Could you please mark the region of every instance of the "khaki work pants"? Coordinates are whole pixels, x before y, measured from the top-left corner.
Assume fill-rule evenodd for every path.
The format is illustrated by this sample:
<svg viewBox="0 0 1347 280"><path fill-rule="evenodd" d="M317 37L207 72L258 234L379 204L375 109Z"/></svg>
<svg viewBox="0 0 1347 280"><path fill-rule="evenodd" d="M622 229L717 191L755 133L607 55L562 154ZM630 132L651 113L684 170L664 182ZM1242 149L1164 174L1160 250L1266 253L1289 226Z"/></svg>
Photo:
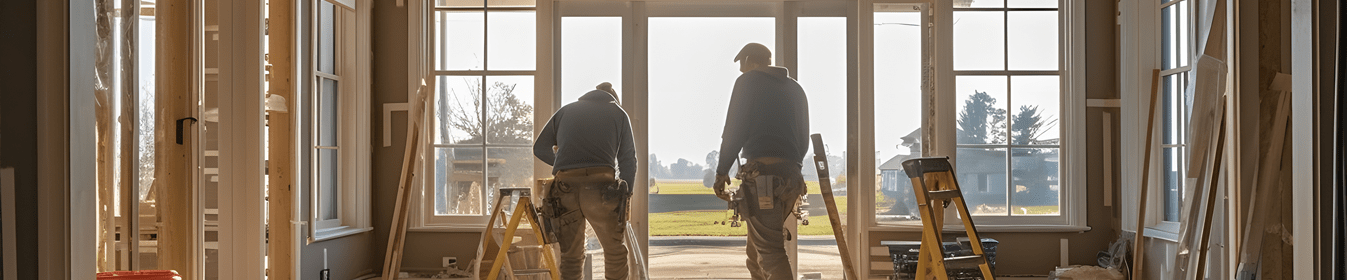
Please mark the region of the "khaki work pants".
<svg viewBox="0 0 1347 280"><path fill-rule="evenodd" d="M747 224L746 266L753 280L790 280L795 279L785 245L785 240L792 234L784 228L785 220L793 216L799 197L805 191L799 164L787 162L768 165L752 163L744 167L748 175L741 183L739 191L744 193L742 202L738 204L740 213L745 217ZM771 197L770 208L761 203L760 196ZM771 187L765 188L760 187L759 180L771 180ZM760 193L759 190L766 190L771 193Z"/></svg>
<svg viewBox="0 0 1347 280"><path fill-rule="evenodd" d="M605 278L612 280L628 279L628 249L624 243L627 215L626 206L625 200L630 197L624 195L604 200L604 192L617 181L611 168L581 168L562 171L556 175L556 185L552 188L551 196L559 198L563 210L558 218L557 237L561 253L560 263L561 279L574 280L582 278L585 249L585 221L593 228L604 251L605 263Z"/></svg>

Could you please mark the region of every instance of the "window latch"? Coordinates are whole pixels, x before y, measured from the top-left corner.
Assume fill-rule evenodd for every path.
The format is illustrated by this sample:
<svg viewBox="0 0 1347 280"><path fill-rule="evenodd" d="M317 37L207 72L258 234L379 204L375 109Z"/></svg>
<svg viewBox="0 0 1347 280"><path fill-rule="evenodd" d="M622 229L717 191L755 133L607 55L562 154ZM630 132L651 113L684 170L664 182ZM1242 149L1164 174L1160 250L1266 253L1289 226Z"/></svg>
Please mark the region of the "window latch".
<svg viewBox="0 0 1347 280"><path fill-rule="evenodd" d="M187 117L176 120L176 143L182 146L183 142L183 122L189 120L193 122L191 123L195 123L199 120L193 117Z"/></svg>

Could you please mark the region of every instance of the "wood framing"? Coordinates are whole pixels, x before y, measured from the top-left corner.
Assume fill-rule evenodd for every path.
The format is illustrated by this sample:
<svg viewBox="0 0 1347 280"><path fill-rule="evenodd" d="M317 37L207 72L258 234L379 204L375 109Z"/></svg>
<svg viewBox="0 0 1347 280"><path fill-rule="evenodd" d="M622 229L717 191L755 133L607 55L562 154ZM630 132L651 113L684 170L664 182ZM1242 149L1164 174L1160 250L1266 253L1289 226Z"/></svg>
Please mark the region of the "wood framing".
<svg viewBox="0 0 1347 280"><path fill-rule="evenodd" d="M273 108L268 111L268 160L267 164L268 188L268 202L267 223L269 227L267 254L267 279L276 280L289 280L296 279L298 236L293 222L296 216L295 189L296 180L292 175L296 160L294 133L295 116L289 110L295 107L295 61L293 56L295 48L295 1L269 1L268 62L270 66L268 98L282 100L283 108Z"/></svg>
<svg viewBox="0 0 1347 280"><path fill-rule="evenodd" d="M140 127L140 82L138 53L139 45L139 26L141 14L122 12L121 45L121 108L121 146L122 156L120 164L121 168L121 197L112 199L121 199L121 209L122 217L120 222L125 248L127 266L121 269L137 270L139 266L140 229L139 225L140 187ZM122 1L121 11L140 11L140 1Z"/></svg>
<svg viewBox="0 0 1347 280"><path fill-rule="evenodd" d="M1135 277L1138 275L1144 275L1144 265L1145 249L1144 234L1146 227L1146 218L1149 185L1150 185L1149 175L1152 150L1155 112L1159 86L1159 79L1160 69L1154 69L1152 73L1152 79L1151 92L1146 125L1144 147L1142 151L1143 157L1142 165L1140 193L1138 201L1139 205L1137 209L1138 213L1136 217L1137 226L1133 240L1133 254L1132 271L1131 275Z"/></svg>
<svg viewBox="0 0 1347 280"><path fill-rule="evenodd" d="M156 38L182 38L178 40L156 40L156 78L155 163L156 167L154 187L156 193L161 225L158 237L158 268L175 270L186 279L196 279L201 277L194 262L194 253L201 248L196 239L197 220L191 213L195 213L197 193L194 188L192 150L195 141L176 142L176 121L181 118L193 117L193 93L197 92L192 86L192 81L196 79L192 53L192 41L186 38L196 38L192 33L194 9L188 0L161 0L156 3ZM191 131L195 124L190 121L184 124L184 138Z"/></svg>
<svg viewBox="0 0 1347 280"><path fill-rule="evenodd" d="M416 171L421 165L419 160L420 148L424 144L419 141L422 137L424 117L427 105L427 87L424 80L418 90L418 94L408 115L409 121L404 157L402 161L402 170L399 176L400 180L395 200L394 215L390 229L382 273L386 277L400 274L406 234L408 228L409 214L412 201L412 183L419 179Z"/></svg>

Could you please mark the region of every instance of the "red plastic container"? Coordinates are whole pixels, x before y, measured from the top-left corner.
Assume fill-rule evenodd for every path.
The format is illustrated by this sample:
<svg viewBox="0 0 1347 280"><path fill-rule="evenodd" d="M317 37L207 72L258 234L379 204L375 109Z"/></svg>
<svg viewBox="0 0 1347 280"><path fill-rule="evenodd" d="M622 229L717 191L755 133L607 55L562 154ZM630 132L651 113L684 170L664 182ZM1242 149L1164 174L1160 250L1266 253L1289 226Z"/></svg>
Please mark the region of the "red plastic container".
<svg viewBox="0 0 1347 280"><path fill-rule="evenodd" d="M98 273L96 277L97 280L182 280L181 276L176 271L170 270L144 270L140 271L126 271L106 272Z"/></svg>

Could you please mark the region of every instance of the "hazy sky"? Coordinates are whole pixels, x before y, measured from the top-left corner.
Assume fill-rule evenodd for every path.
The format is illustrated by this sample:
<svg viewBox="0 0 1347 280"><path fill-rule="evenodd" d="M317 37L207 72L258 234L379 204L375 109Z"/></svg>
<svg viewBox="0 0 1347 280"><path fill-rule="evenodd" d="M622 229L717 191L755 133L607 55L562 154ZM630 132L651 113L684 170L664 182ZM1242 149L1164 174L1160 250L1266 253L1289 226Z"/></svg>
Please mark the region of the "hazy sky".
<svg viewBox="0 0 1347 280"><path fill-rule="evenodd" d="M775 18L738 18L654 17L649 19L649 150L667 165L682 157L702 165L708 152L718 149L731 89L740 72L732 58L745 43L759 42L776 51ZM881 12L875 14L875 115L877 160L881 162L907 152L907 148L896 147L904 136L920 126L920 36L916 13ZM954 13L954 70L1020 70L1056 70L1058 63L1057 12L1010 12L1008 19L1003 12L958 12ZM823 133L831 154L841 154L846 148L846 37L845 18L800 18L799 23L799 81L805 89L810 104L812 133ZM561 103L571 103L600 82L610 82L622 92L622 57L621 18L617 17L563 17L561 24ZM957 110L974 90L989 92L1001 108L1016 112L1021 105L1039 105L1046 120L1060 118L1058 76L961 76L956 78ZM534 22L532 14L492 12L488 61L492 70L530 69L534 67ZM446 56L450 70L481 69L481 48L471 43L481 39L481 13L455 13L447 26L451 38L468 38L464 40L450 40ZM517 94L532 93L532 77L508 77L508 81L519 83ZM462 77L441 86L464 88ZM1000 1L979 0L974 5L999 5ZM1048 0L1022 2L1034 6L1033 2L1056 3ZM1046 134L1057 135L1056 125Z"/></svg>

